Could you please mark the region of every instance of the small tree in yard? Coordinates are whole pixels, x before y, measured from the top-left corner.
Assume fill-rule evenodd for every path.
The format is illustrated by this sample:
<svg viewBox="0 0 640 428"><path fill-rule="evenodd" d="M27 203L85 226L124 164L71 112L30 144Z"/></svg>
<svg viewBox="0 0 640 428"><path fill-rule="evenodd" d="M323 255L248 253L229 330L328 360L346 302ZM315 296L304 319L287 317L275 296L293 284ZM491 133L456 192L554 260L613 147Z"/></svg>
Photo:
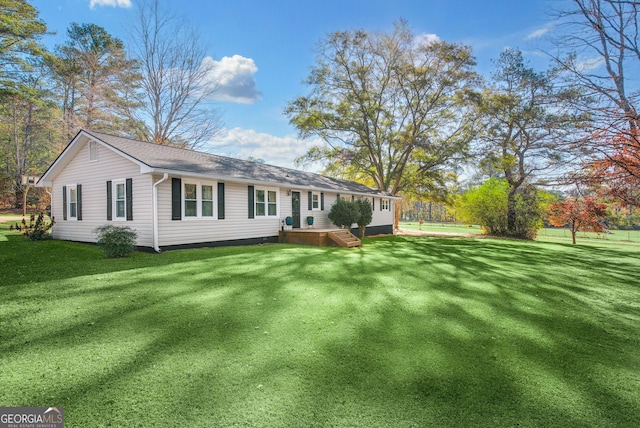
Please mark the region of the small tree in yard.
<svg viewBox="0 0 640 428"><path fill-rule="evenodd" d="M346 229L350 229L353 224L358 222L360 215L357 206L353 202L340 199L338 199L332 206L328 215L329 220L338 227Z"/></svg>
<svg viewBox="0 0 640 428"><path fill-rule="evenodd" d="M366 199L358 199L353 203L358 211L358 218L356 222L359 226L359 230L360 238L364 238L365 234L366 226L372 222L373 216L373 209L370 201Z"/></svg>
<svg viewBox="0 0 640 428"><path fill-rule="evenodd" d="M107 258L127 257L133 253L136 248L135 244L137 236L137 232L129 227L127 226L122 226L104 225L99 227L95 231L98 236L97 243L104 251Z"/></svg>
<svg viewBox="0 0 640 428"><path fill-rule="evenodd" d="M576 233L579 231L590 231L598 233L606 231L605 225L599 220L607 215L607 207L605 204L597 203L591 198L586 197L584 198L569 198L562 202L556 202L551 204L548 209L549 220L552 225L560 227L569 226L571 231L573 244L576 244Z"/></svg>

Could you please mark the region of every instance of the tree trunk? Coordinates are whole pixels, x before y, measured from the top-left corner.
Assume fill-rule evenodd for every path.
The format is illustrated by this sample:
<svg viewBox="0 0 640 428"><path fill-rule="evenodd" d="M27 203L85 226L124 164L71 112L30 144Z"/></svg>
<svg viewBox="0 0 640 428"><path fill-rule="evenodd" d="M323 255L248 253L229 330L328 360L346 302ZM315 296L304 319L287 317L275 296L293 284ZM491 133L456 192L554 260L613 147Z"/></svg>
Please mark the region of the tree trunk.
<svg viewBox="0 0 640 428"><path fill-rule="evenodd" d="M515 191L510 191L508 195L507 218L507 231L510 236L516 236L516 222L517 216Z"/></svg>

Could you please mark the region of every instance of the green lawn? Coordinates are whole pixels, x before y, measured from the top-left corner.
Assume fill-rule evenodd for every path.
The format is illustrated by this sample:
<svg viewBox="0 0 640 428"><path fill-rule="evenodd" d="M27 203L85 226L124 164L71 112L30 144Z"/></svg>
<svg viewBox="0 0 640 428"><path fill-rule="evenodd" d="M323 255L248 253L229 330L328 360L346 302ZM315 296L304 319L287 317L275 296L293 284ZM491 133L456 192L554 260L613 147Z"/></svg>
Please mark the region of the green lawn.
<svg viewBox="0 0 640 428"><path fill-rule="evenodd" d="M417 222L400 222L400 229L417 230L421 230L425 232L453 233L464 234L482 234L480 227L476 225L467 225L459 223L425 223L421 225ZM640 230L612 230L608 233L578 232L577 237L577 241L610 241L623 243L628 242L640 244ZM565 240L571 243L571 233L569 229L563 228L543 228L538 231L538 240Z"/></svg>
<svg viewBox="0 0 640 428"><path fill-rule="evenodd" d="M640 427L640 246L605 245L462 238L389 237L366 240L362 250L275 245L166 252L158 255L137 253L130 259L106 260L97 247L58 241L30 242L1 225L0 236L0 406L64 406L67 427L327 427Z"/></svg>

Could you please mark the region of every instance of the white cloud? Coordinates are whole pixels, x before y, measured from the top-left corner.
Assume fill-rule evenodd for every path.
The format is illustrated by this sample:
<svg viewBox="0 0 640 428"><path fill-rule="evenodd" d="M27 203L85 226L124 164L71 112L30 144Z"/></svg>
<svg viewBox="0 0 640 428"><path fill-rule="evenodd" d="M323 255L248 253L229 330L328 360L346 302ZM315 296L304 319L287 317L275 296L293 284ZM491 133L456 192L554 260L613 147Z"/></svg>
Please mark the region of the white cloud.
<svg viewBox="0 0 640 428"><path fill-rule="evenodd" d="M245 104L252 104L258 102L261 97L261 93L257 90L254 75L258 70L253 59L244 57L240 55L234 55L231 57L223 57L219 62L210 57L205 58L203 62L205 66L212 66L211 80L218 86L214 98L221 101L226 101Z"/></svg>
<svg viewBox="0 0 640 428"><path fill-rule="evenodd" d="M587 58L581 59L576 61L575 66L576 69L583 73L589 72L595 70L604 65L605 61L602 57L596 57L592 58Z"/></svg>
<svg viewBox="0 0 640 428"><path fill-rule="evenodd" d="M226 131L224 136L214 144L212 144L211 151L227 156L243 159L262 159L268 164L297 169L294 162L296 158L305 154L312 146L321 144L321 140L302 140L292 136L279 137L264 133L238 128L233 128ZM320 170L320 165L312 165L304 169L306 169L316 172ZM218 151L216 147L222 147Z"/></svg>
<svg viewBox="0 0 640 428"><path fill-rule="evenodd" d="M416 44L421 44L428 45L440 41L440 38L435 34L430 34L425 33L418 35L416 38Z"/></svg>
<svg viewBox="0 0 640 428"><path fill-rule="evenodd" d="M542 37L554 29L555 25L553 23L549 23L544 26L533 31L528 34L525 38L525 40L530 40L537 39Z"/></svg>
<svg viewBox="0 0 640 428"><path fill-rule="evenodd" d="M91 0L89 5L92 10L96 6L106 6L126 8L131 8L132 4L131 5L131 0Z"/></svg>

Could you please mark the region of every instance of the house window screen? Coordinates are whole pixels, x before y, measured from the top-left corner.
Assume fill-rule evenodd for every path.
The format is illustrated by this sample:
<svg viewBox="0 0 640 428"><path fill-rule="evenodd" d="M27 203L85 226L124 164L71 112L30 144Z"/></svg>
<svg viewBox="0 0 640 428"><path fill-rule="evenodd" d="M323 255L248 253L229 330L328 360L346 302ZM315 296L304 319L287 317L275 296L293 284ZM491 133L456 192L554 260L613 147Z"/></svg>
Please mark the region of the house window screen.
<svg viewBox="0 0 640 428"><path fill-rule="evenodd" d="M184 201L185 217L197 217L197 184L192 184L186 183L184 186Z"/></svg>

